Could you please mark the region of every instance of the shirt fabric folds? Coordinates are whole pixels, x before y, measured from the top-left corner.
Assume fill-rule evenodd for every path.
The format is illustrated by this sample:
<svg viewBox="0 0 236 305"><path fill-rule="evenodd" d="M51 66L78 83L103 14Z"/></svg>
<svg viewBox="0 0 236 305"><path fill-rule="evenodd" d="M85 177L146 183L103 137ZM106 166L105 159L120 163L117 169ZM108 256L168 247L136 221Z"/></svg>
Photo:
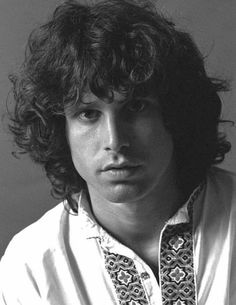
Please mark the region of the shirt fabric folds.
<svg viewBox="0 0 236 305"><path fill-rule="evenodd" d="M205 182L195 189L189 199L165 225L162 230L159 245L159 285L151 268L133 251L115 239L95 221L85 194L81 193L76 195L78 202L78 214L73 214L66 209L67 203L63 202L45 214L42 218L19 233L12 239L0 263L0 305L101 305L232 305L236 305L236 176L229 172L212 167Z"/></svg>

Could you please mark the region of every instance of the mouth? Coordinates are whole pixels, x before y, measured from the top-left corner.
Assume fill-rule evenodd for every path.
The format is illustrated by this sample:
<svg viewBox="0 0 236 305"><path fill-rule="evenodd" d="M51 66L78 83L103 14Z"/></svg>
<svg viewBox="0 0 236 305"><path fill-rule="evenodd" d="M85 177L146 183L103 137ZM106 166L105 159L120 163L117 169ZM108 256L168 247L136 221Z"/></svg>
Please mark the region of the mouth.
<svg viewBox="0 0 236 305"><path fill-rule="evenodd" d="M117 180L127 179L132 177L135 176L140 169L141 165L137 165L125 163L121 164L110 164L104 167L104 168L102 171L105 176L110 179L115 180L119 179Z"/></svg>
<svg viewBox="0 0 236 305"><path fill-rule="evenodd" d="M124 162L120 163L110 163L104 166L102 170L102 171L107 172L105 171L116 170L127 170L139 167L140 165L141 164L137 164L129 162Z"/></svg>

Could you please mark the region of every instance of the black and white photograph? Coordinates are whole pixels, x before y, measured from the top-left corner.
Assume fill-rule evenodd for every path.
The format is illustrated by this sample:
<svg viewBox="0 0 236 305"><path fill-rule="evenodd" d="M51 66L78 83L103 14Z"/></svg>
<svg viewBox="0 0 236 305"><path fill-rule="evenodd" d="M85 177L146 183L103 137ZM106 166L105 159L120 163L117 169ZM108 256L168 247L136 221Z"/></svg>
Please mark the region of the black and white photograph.
<svg viewBox="0 0 236 305"><path fill-rule="evenodd" d="M232 0L159 0L0 0L0 113L1 117L0 144L0 305L236 305L236 2Z"/></svg>

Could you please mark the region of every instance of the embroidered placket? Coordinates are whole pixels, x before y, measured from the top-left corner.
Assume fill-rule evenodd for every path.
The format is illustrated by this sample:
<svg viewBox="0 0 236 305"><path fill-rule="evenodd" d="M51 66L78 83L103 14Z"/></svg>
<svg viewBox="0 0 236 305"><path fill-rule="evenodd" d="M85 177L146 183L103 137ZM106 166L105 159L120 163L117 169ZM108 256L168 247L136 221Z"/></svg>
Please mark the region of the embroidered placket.
<svg viewBox="0 0 236 305"><path fill-rule="evenodd" d="M125 256L109 252L104 249L103 250L105 258L105 266L110 276L115 288L120 305L147 305L149 304L147 300L145 292L142 284L140 278L139 274L132 259Z"/></svg>
<svg viewBox="0 0 236 305"><path fill-rule="evenodd" d="M192 201L188 204L189 222L173 225L167 225L162 235L160 253L160 280L162 296L162 305L196 305L196 297L195 278L194 269L193 246L193 208Z"/></svg>
<svg viewBox="0 0 236 305"><path fill-rule="evenodd" d="M160 252L160 266L159 270L161 291L162 295L162 305L196 305L196 289L194 268L193 245L193 204L203 188L204 184L201 184L193 193L187 205L189 220L188 222L171 225L166 225L161 237ZM144 305L149 304L147 297L138 272L132 259L122 255L109 252L102 247L104 254L105 262L105 266L110 276L116 291L120 305Z"/></svg>

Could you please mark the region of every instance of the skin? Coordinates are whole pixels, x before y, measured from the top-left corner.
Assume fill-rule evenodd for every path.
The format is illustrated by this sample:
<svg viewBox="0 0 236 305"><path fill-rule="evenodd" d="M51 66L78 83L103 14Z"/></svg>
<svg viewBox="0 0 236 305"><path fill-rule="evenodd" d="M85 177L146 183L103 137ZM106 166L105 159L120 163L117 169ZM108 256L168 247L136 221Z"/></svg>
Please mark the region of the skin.
<svg viewBox="0 0 236 305"><path fill-rule="evenodd" d="M114 91L114 99L112 103L101 100L90 92L83 96L83 101L73 113L66 112L67 136L73 161L76 169L83 179L87 182L93 213L98 222L116 238L131 248L145 260L153 269L157 270L158 252L158 244L160 232L166 220L173 215L182 203L182 197L176 185L175 172L175 165L173 159L173 144L171 136L164 126L158 102L157 97L132 98L128 100L120 93ZM103 171L108 163L119 164L125 160L130 165L135 166L126 170Z"/></svg>

